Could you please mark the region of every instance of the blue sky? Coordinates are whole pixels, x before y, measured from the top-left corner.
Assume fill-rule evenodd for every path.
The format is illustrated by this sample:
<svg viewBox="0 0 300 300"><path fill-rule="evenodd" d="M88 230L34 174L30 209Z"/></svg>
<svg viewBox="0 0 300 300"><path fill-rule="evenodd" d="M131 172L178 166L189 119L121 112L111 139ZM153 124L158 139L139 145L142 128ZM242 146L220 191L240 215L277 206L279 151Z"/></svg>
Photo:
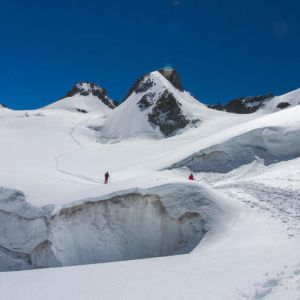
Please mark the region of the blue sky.
<svg viewBox="0 0 300 300"><path fill-rule="evenodd" d="M208 103L225 102L235 97L270 93L281 94L300 87L300 1L288 0L283 1L257 0L248 1L186 0L120 1L113 0L57 1L8 1L0 0L0 102L17 109L36 108L55 101L66 94L73 84L79 81L94 81L106 88L113 99L121 100L138 77L151 71L166 66L171 66L177 69L181 76L185 87L201 101Z"/></svg>

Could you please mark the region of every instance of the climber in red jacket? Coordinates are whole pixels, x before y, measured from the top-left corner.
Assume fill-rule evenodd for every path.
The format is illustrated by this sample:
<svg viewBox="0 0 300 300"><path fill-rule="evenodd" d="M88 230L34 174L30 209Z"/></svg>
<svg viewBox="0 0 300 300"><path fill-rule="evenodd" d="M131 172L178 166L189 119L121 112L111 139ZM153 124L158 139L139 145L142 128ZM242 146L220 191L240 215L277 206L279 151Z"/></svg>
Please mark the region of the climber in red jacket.
<svg viewBox="0 0 300 300"><path fill-rule="evenodd" d="M194 177L193 173L191 173L188 178L190 180L195 180Z"/></svg>
<svg viewBox="0 0 300 300"><path fill-rule="evenodd" d="M110 175L109 176L109 172L106 172L104 176L104 180L105 178L104 183L104 184L108 184L108 180Z"/></svg>

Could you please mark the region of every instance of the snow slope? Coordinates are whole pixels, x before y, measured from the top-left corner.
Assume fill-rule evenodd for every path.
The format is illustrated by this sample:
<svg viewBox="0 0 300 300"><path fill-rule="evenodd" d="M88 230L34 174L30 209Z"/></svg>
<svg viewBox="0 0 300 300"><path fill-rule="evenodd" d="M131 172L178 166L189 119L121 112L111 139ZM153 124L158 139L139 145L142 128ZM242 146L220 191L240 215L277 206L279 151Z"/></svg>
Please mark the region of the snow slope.
<svg viewBox="0 0 300 300"><path fill-rule="evenodd" d="M75 96L69 97L64 98L60 100L45 107L45 109L62 109L71 111L76 112L82 112L82 111L87 113L92 112L98 112L96 111L108 113L112 110L109 107L99 100L96 96L90 95L86 96L76 95Z"/></svg>
<svg viewBox="0 0 300 300"><path fill-rule="evenodd" d="M85 105L90 109L88 114L76 112L77 104L61 101L56 109L45 108L34 111L0 110L1 155L0 160L0 263L2 270L18 270L49 266L75 266L0 273L0 294L3 299L239 299L299 299L300 265L299 249L300 245L300 162L299 157L300 105L270 114L237 115L211 110L198 103L186 93L178 91L161 75L153 73L158 87L167 87L180 100L185 116L202 120L198 127L189 126L176 135L163 139L157 128L148 127L146 112L139 109L135 93L111 113ZM110 184L103 185L102 176L107 170L111 172ZM190 170L195 170L196 182L186 182ZM123 259L130 260L103 264L98 263ZM145 135L135 131L141 127ZM165 257L138 259L157 256ZM104 135L108 140L102 143Z"/></svg>

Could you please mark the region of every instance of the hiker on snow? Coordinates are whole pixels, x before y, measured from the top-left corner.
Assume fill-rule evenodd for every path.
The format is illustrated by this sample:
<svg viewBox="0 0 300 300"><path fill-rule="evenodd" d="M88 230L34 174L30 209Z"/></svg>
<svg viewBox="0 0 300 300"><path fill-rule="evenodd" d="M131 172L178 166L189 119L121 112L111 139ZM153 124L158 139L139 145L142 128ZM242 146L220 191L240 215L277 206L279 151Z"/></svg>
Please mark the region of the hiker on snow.
<svg viewBox="0 0 300 300"><path fill-rule="evenodd" d="M104 179L104 184L108 184L108 180L110 175L109 176L109 172L106 172L104 176L105 180Z"/></svg>
<svg viewBox="0 0 300 300"><path fill-rule="evenodd" d="M188 178L190 180L195 180L194 177L193 173L191 173Z"/></svg>

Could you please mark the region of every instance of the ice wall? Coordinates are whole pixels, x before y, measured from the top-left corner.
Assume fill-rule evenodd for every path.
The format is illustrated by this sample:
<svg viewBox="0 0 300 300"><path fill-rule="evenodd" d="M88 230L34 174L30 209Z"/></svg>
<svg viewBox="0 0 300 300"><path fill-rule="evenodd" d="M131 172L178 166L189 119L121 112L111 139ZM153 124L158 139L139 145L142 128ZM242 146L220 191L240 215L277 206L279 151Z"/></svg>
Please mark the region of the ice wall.
<svg viewBox="0 0 300 300"><path fill-rule="evenodd" d="M210 172L225 173L246 164L250 163L258 158L262 159L266 165L279 161L293 159L300 156L300 129L289 129L272 127L270 128L259 128L233 138L225 142L202 150L171 166L170 168L188 167L192 172Z"/></svg>
<svg viewBox="0 0 300 300"><path fill-rule="evenodd" d="M54 214L50 213L50 207L38 209L26 203L24 195L18 191L5 189L0 189L0 223L1 227L0 248L0 271L17 270L44 267L50 267L74 265L134 259L188 253L198 244L212 225L211 220L215 218L218 208L206 193L202 194L196 186L170 184L151 189L118 194L99 199L84 199L74 204L63 208Z"/></svg>

